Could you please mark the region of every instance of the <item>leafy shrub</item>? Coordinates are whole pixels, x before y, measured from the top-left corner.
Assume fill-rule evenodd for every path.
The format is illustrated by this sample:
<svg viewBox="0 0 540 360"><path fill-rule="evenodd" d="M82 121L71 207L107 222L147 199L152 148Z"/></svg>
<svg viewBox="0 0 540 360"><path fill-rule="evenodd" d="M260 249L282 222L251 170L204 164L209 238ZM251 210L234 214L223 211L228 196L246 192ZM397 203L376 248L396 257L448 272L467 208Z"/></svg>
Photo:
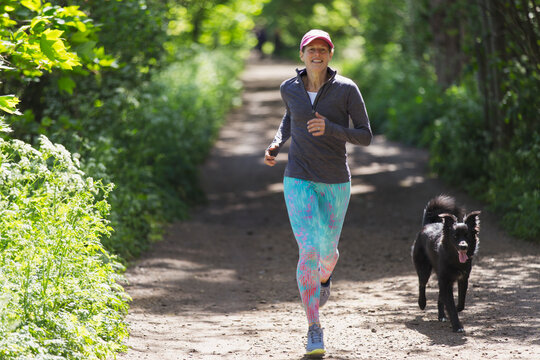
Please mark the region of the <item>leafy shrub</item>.
<svg viewBox="0 0 540 360"><path fill-rule="evenodd" d="M514 136L501 148L495 149L494 140L484 118L482 99L478 92L476 83L469 74L462 79L459 85L452 86L444 91L436 85L434 78L429 71L423 71L419 64L412 60L399 56L399 51L389 46L381 62L369 62L346 59L339 64L345 73L356 80L364 96L369 115L375 132L384 133L389 138L430 149L430 164L432 171L448 182L464 189L474 196L485 201L490 209L501 215L502 223L510 233L521 238L537 241L540 233L540 223L537 218L540 213L540 186L538 180L540 176L540 134L537 128L530 128L530 121L512 121ZM524 90L518 95L509 91L506 95L505 108L509 117L522 113L522 117L533 118L536 110L526 106L534 102L534 92ZM515 88L531 89L533 80L515 79L521 81Z"/></svg>
<svg viewBox="0 0 540 360"><path fill-rule="evenodd" d="M491 147L491 143L488 133L483 130L484 121L482 109L477 94L464 86L453 86L446 90L441 106L440 112L444 111L444 115L434 119L434 124L429 128L431 137L430 150L430 164L433 171L452 184L459 186L479 195L485 193L486 186L490 176L488 158Z"/></svg>
<svg viewBox="0 0 540 360"><path fill-rule="evenodd" d="M50 106L43 112L51 124L48 129L51 139L80 154L82 170L93 177L117 184L110 196L112 236L104 240L104 245L125 260L132 260L145 250L151 241L160 237L164 223L177 219L187 219L189 206L205 200L199 185L198 167L205 159L227 112L238 100L241 84L237 79L243 67L243 52L228 50L206 50L200 47L195 47L186 50L187 55L153 75L148 81L135 88L124 87L121 82L108 84L99 89L86 78L77 87L81 93L79 97L72 97L51 88L43 97ZM112 89L114 84L118 86L106 96L100 97L106 89ZM71 109L77 109L78 118L72 118ZM65 131L66 123L71 125L70 132Z"/></svg>
<svg viewBox="0 0 540 360"><path fill-rule="evenodd" d="M341 65L345 74L354 79L358 84L362 92L373 128L376 133L384 133L388 138L402 141L407 143L426 146L429 142L431 125L434 119L440 117L444 112L444 108L441 104L441 89L437 86L430 68L425 69L426 65L409 58L401 56L401 48L394 44L389 44L381 61L374 62L366 61L343 60Z"/></svg>
<svg viewBox="0 0 540 360"><path fill-rule="evenodd" d="M0 358L5 360L14 359L103 359L121 349L120 341L128 334L123 318L127 312L128 297L118 283L121 264L102 247L101 239L109 235L111 230L106 219L110 209L107 197L113 186L96 182L81 171L77 159L62 146L53 144L42 135L39 151L19 140L0 141L0 286L2 290L0 298Z"/></svg>
<svg viewBox="0 0 540 360"><path fill-rule="evenodd" d="M499 150L492 153L489 158L489 170L492 174L488 189L485 199L491 204L491 208L502 215L503 225L514 235L524 239L539 242L540 224L538 217L540 213L540 133L525 134L521 132L520 136L513 138L508 151Z"/></svg>
<svg viewBox="0 0 540 360"><path fill-rule="evenodd" d="M198 168L206 158L226 114L238 97L241 84L237 80L243 62L228 51L198 51L194 56L172 65L156 75L148 85L133 95L138 101L129 109L123 126L131 130L119 129L111 131L115 156L108 161L99 161L107 167L112 180L118 185L120 191L115 190L111 199L113 213L111 218L115 231L108 246L126 259L131 259L145 249L151 239L158 235L163 222L187 218L189 205L205 200L200 188Z"/></svg>

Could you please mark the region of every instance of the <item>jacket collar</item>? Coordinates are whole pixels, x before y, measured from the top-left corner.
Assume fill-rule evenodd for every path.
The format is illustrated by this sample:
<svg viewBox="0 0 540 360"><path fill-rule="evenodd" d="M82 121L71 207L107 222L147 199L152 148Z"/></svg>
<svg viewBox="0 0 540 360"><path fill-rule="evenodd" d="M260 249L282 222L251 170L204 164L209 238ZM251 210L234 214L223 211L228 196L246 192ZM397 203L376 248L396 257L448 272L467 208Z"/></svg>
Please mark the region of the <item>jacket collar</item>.
<svg viewBox="0 0 540 360"><path fill-rule="evenodd" d="M327 67L327 73L329 74L329 78L327 82L332 82L337 74L337 71L329 67ZM300 69L297 68L296 70L297 74L297 80L301 82L301 78L303 75L307 75L307 71L306 68Z"/></svg>

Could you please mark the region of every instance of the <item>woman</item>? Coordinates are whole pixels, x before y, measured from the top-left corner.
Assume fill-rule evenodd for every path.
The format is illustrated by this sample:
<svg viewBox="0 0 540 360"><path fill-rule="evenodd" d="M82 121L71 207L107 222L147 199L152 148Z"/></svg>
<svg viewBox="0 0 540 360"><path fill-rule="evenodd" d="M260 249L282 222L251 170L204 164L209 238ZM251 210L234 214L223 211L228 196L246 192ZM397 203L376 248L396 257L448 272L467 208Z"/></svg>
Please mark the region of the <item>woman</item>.
<svg viewBox="0 0 540 360"><path fill-rule="evenodd" d="M315 29L305 33L300 43L300 58L305 65L305 69L297 70L297 76L283 82L280 87L281 95L287 109L274 139L265 152L264 163L270 166L275 166L275 158L286 141L291 138L288 161L284 176L284 194L290 221L299 249L299 260L297 268L297 283L308 320L308 338L305 355L318 356L325 354L322 330L319 319L319 307L325 304L330 294L331 276L339 256L337 247L350 196L350 171L347 163L346 142L366 146L370 144L372 136L368 117L360 91L352 80L339 75L328 66L334 52L334 46L328 33ZM354 128L348 127L351 119Z"/></svg>

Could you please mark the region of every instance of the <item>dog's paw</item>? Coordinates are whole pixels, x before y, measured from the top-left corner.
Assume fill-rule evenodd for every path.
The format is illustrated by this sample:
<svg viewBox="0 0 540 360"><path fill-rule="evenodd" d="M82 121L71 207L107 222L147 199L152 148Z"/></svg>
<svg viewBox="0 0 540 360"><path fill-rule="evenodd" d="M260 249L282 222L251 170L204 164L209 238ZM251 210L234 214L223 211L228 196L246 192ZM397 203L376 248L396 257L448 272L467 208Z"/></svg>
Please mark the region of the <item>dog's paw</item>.
<svg viewBox="0 0 540 360"><path fill-rule="evenodd" d="M418 304L421 310L424 310L426 306L426 300L425 298L421 298L418 300Z"/></svg>
<svg viewBox="0 0 540 360"><path fill-rule="evenodd" d="M446 322L449 320L445 317L440 317L437 319L441 322Z"/></svg>
<svg viewBox="0 0 540 360"><path fill-rule="evenodd" d="M458 313L459 312L460 312L464 310L465 306L463 305L458 305L456 309Z"/></svg>
<svg viewBox="0 0 540 360"><path fill-rule="evenodd" d="M463 333L461 334L465 333L464 327L463 329L462 327L460 328L454 329L453 331L457 333Z"/></svg>

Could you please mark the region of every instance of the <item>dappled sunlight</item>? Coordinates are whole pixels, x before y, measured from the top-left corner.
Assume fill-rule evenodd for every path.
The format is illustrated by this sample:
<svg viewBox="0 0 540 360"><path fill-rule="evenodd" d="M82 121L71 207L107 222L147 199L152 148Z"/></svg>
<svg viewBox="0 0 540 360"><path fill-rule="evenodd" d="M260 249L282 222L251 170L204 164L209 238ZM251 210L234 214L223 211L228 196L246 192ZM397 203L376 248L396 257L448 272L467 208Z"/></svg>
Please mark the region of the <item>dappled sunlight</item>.
<svg viewBox="0 0 540 360"><path fill-rule="evenodd" d="M425 181L425 177L423 176L409 176L399 182L399 186L402 187L411 187L414 185L421 184Z"/></svg>
<svg viewBox="0 0 540 360"><path fill-rule="evenodd" d="M265 85L265 86L277 89L282 81L294 75L296 65L289 62L280 64L278 61L272 61L271 63L265 64L262 63L257 65L257 67L247 67L242 75L242 79L244 83L250 85L251 87Z"/></svg>
<svg viewBox="0 0 540 360"><path fill-rule="evenodd" d="M385 142L383 143L379 141L374 141L370 146L366 147L364 151L374 156L385 157L400 155L401 151L398 146L393 146L390 144Z"/></svg>
<svg viewBox="0 0 540 360"><path fill-rule="evenodd" d="M368 165L362 165L354 167L351 171L351 175L357 176L377 174L387 172L393 172L398 171L404 169L414 169L416 166L416 164L412 162L406 162L397 164L395 163L385 163L373 162Z"/></svg>
<svg viewBox="0 0 540 360"><path fill-rule="evenodd" d="M277 83L274 94L268 91L270 85L261 79L269 74L262 74L245 100L243 110L233 111L201 173L208 203L193 213L192 219L173 224L164 242L155 244L155 254L141 262L130 275L130 292L136 294L132 314L133 336L148 347L132 351L143 354L158 348L163 357L173 358L180 352L185 358L218 359L302 359L306 322L296 282L298 247L291 229L283 194L283 174L287 159L287 147L283 148L274 167L263 165L263 153L280 123L282 112ZM452 332L451 325L437 321L437 279L432 275L427 290L428 304L424 312L417 305L418 281L410 255L412 242L420 228L423 209L429 198L446 190L437 179L427 175L427 151L393 143L378 135L369 147L348 146L352 178L349 208L339 245L340 259L334 273L332 296L320 313L330 359L357 359L380 358L379 346L394 358L411 358L425 360L436 358L473 358L478 348L488 348L484 352L494 359L499 346L511 343L522 355L539 344L532 331L540 326L536 316L540 311L538 301L530 295L540 293L540 266L534 253L526 257L515 245L494 248L492 244L504 242L499 234L497 239L483 234L498 233L491 222L483 218L482 247L472 272L466 309L459 315L468 334L460 336Z"/></svg>
<svg viewBox="0 0 540 360"><path fill-rule="evenodd" d="M504 344L512 342L514 354L533 354L538 345L538 335L536 330L540 327L540 321L537 316L540 311L540 302L537 297L524 294L540 294L540 266L536 256L525 256L521 254L502 254L482 261L473 267L464 311L459 314L466 330L466 335L459 335L452 332L450 323L437 321L437 304L438 288L436 275L432 275L427 288L428 303L425 312L419 309L417 303L418 289L418 280L413 268L399 275L391 275L371 280L367 279L362 281L336 280L333 289L339 301L329 303L327 311L332 318L347 318L351 311L360 313L363 319L357 331L364 342L384 342L386 346L392 347L393 339L409 337L408 344L399 350L409 353L429 352L431 357L446 356L449 349L432 346L437 345L456 347L473 342ZM332 322L330 326L332 333L346 332L351 323ZM520 345L516 347L512 339L519 339ZM524 270L517 264L527 264ZM453 293L457 299L457 287ZM493 351L486 350L485 355ZM500 327L501 321L506 326ZM417 334L411 334L411 330Z"/></svg>
<svg viewBox="0 0 540 360"><path fill-rule="evenodd" d="M283 183L281 182L278 183L270 184L267 188L269 192L276 193L282 193L284 189Z"/></svg>
<svg viewBox="0 0 540 360"><path fill-rule="evenodd" d="M365 194L368 193L374 192L376 189L376 187L372 185L364 184L355 184L351 185L351 195Z"/></svg>
<svg viewBox="0 0 540 360"><path fill-rule="evenodd" d="M132 326L136 328L145 328L144 332L133 335L143 338L151 349L158 341L162 343L160 354L164 359L175 359L179 351L195 359L209 358L230 359L238 359L241 353L243 358L248 359L253 355L264 353L267 346L264 339L271 337L277 332L283 331L300 341L305 334L302 324L304 316L302 309L296 304L281 304L279 308L274 305L261 305L260 309L255 308L245 311L221 314L200 312L200 309L192 309L189 305L184 309L188 314L195 310L197 315L186 317L171 317L168 313L158 317L153 323L150 331L145 321L134 321ZM301 353L302 349L295 345L294 340L282 344L276 353L286 356L297 352ZM179 329L183 336L179 337L171 336L165 339L160 335L167 332L170 327ZM252 310L265 311L269 316L262 322L258 313ZM146 348L142 349L132 348L134 352L145 352ZM282 314L283 310L287 312L286 318Z"/></svg>
<svg viewBox="0 0 540 360"><path fill-rule="evenodd" d="M129 277L129 283L141 288L152 290L145 295L138 297L143 300L146 296L157 297L166 295L170 290L171 285L179 282L198 283L197 288L202 289L211 284L225 285L233 282L238 278L238 274L236 270L211 266L205 264L187 260L161 257L158 261L149 261L135 267ZM152 273L152 279L144 277L148 273ZM191 251L186 251L187 256Z"/></svg>

